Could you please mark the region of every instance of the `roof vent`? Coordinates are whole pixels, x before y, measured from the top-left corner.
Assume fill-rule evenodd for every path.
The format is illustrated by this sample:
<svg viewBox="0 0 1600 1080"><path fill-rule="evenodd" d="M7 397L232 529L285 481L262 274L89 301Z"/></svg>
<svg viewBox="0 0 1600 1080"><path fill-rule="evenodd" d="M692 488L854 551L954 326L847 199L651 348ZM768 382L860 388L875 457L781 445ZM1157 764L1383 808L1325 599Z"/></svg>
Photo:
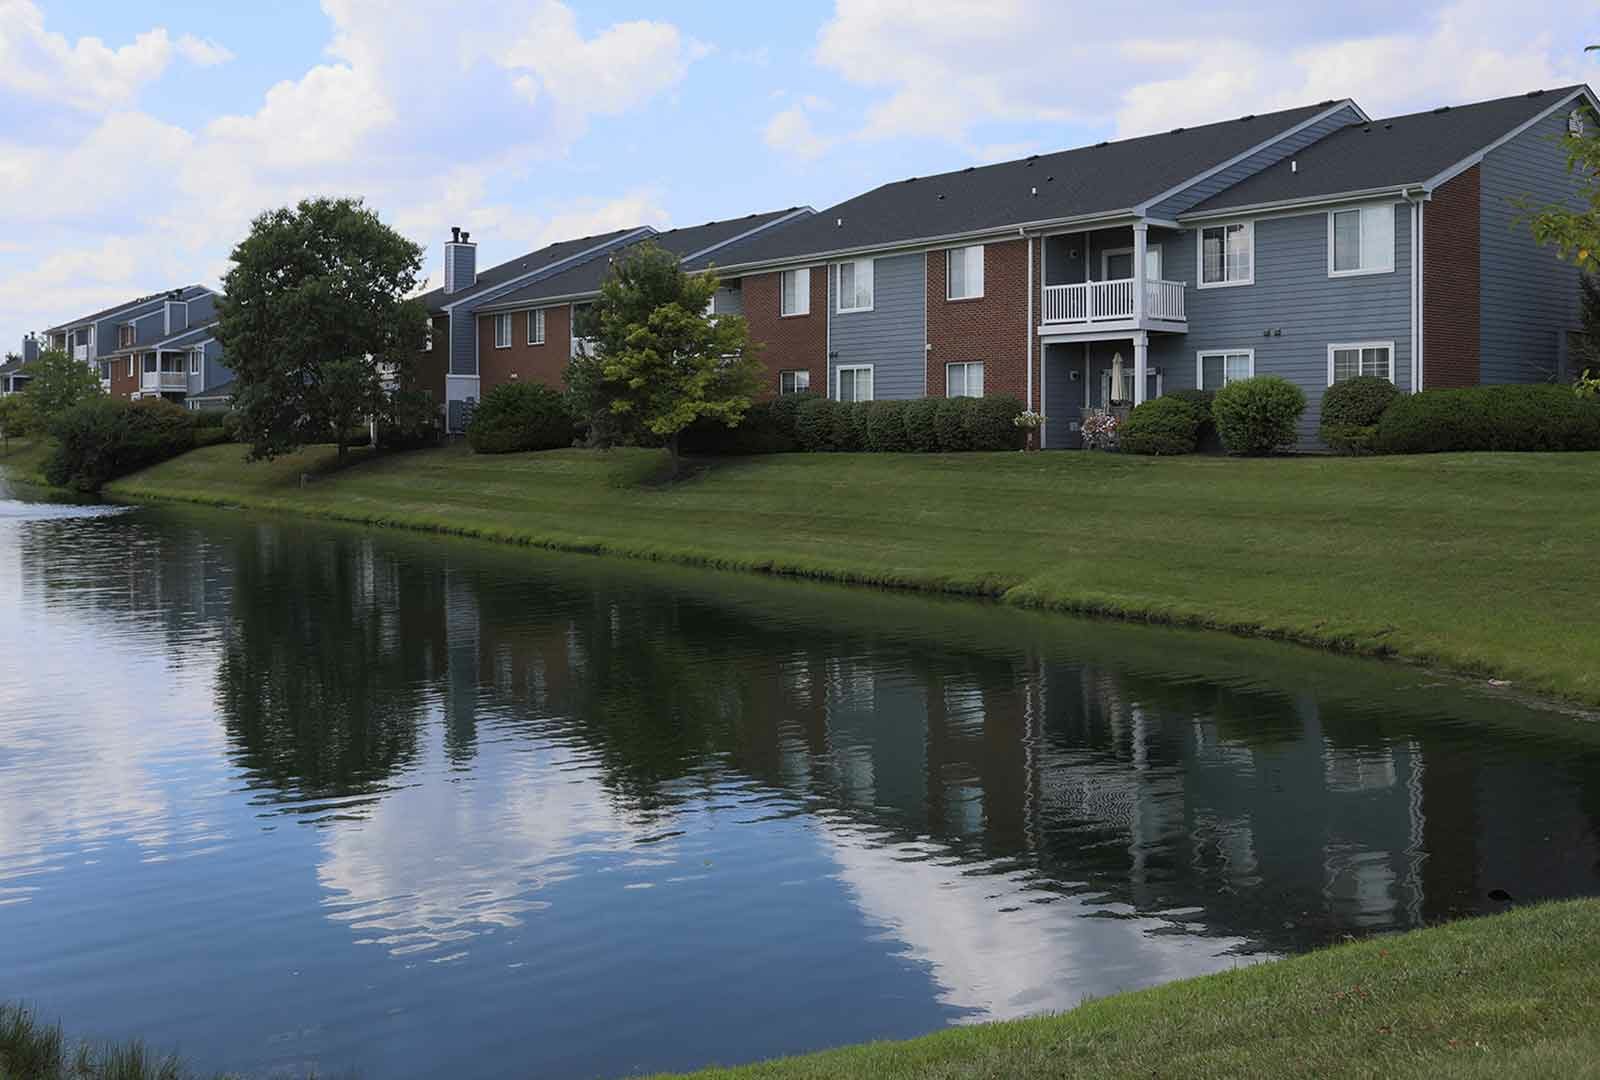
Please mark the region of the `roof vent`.
<svg viewBox="0 0 1600 1080"><path fill-rule="evenodd" d="M1038 193L1037 185L1030 188L1030 195L1036 197Z"/></svg>
<svg viewBox="0 0 1600 1080"><path fill-rule="evenodd" d="M1050 182L1054 180L1053 174L1045 176L1046 182Z"/></svg>
<svg viewBox="0 0 1600 1080"><path fill-rule="evenodd" d="M1244 122L1249 121L1255 119L1255 114L1247 114L1239 118L1240 122Z"/></svg>
<svg viewBox="0 0 1600 1080"><path fill-rule="evenodd" d="M969 166L962 171L966 173L969 173L975 170L975 166Z"/></svg>
<svg viewBox="0 0 1600 1080"><path fill-rule="evenodd" d="M1536 89L1528 92L1526 96L1530 98L1541 96L1547 92L1543 89Z"/></svg>
<svg viewBox="0 0 1600 1080"><path fill-rule="evenodd" d="M459 243L461 238L461 230L459 226L455 226L451 228L452 238L452 242Z"/></svg>
<svg viewBox="0 0 1600 1080"><path fill-rule="evenodd" d="M842 228L843 224L843 217L837 217L835 222L836 228Z"/></svg>
<svg viewBox="0 0 1600 1080"><path fill-rule="evenodd" d="M1104 147L1108 145L1108 141L1103 140L1093 145L1097 148Z"/></svg>
<svg viewBox="0 0 1600 1080"><path fill-rule="evenodd" d="M946 196L944 193L940 193L935 197L940 201L945 200Z"/></svg>
<svg viewBox="0 0 1600 1080"><path fill-rule="evenodd" d="M1182 126L1172 128L1170 134L1176 134L1181 133L1186 129Z"/></svg>
<svg viewBox="0 0 1600 1080"><path fill-rule="evenodd" d="M461 236L461 242L465 244L466 243L470 243L470 233L466 231L462 231Z"/></svg>
<svg viewBox="0 0 1600 1080"><path fill-rule="evenodd" d="M1363 126L1363 132L1367 133L1371 133L1373 129L1371 125L1370 124Z"/></svg>
<svg viewBox="0 0 1600 1080"><path fill-rule="evenodd" d="M1451 106L1447 105L1442 105L1432 110L1433 114L1438 115L1450 111Z"/></svg>
<svg viewBox="0 0 1600 1080"><path fill-rule="evenodd" d="M1386 122L1384 125L1385 130L1392 130L1393 126L1392 120L1391 122Z"/></svg>
<svg viewBox="0 0 1600 1080"><path fill-rule="evenodd" d="M1298 174L1298 160L1291 160L1291 174Z"/></svg>

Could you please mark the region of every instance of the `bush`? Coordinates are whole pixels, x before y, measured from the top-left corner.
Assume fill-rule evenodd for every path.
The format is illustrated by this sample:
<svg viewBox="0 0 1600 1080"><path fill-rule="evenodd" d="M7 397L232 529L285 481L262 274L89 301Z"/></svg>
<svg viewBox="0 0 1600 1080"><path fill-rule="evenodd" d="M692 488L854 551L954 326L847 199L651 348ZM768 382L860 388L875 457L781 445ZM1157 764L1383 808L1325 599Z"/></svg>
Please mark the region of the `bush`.
<svg viewBox="0 0 1600 1080"><path fill-rule="evenodd" d="M224 429L227 419L231 414L231 410L225 409L197 409L191 411L196 430L207 429Z"/></svg>
<svg viewBox="0 0 1600 1080"><path fill-rule="evenodd" d="M236 412L230 412L223 418L222 429L228 442L239 442L242 417Z"/></svg>
<svg viewBox="0 0 1600 1080"><path fill-rule="evenodd" d="M1401 396L1397 387L1386 378L1375 376L1359 376L1335 383L1323 395L1319 434L1323 442L1339 452L1355 454L1370 452L1373 448L1379 420L1387 408Z"/></svg>
<svg viewBox="0 0 1600 1080"><path fill-rule="evenodd" d="M941 399L922 398L907 401L901 417L906 431L906 442L909 449L918 452L936 452L940 449L936 421Z"/></svg>
<svg viewBox="0 0 1600 1080"><path fill-rule="evenodd" d="M1013 422L1024 411L1020 400L1008 395L994 395L977 398L958 399L965 414L963 422L968 446L971 450L988 451L1021 450L1026 444L1027 433Z"/></svg>
<svg viewBox="0 0 1600 1080"><path fill-rule="evenodd" d="M1600 450L1600 403L1578 397L1570 388L1550 385L1509 385L1429 390L1397 398L1378 421L1374 446L1383 453L1418 453L1456 451L1557 451Z"/></svg>
<svg viewBox="0 0 1600 1080"><path fill-rule="evenodd" d="M866 413L870 403L835 402L833 407L831 440L834 449L841 452L860 452L866 449Z"/></svg>
<svg viewBox="0 0 1600 1080"><path fill-rule="evenodd" d="M59 415L50 429L58 444L44 468L46 479L54 485L73 487L81 491L96 491L106 482L180 454L196 446L194 418L190 411L158 398L135 403L100 396L78 404Z"/></svg>
<svg viewBox="0 0 1600 1080"><path fill-rule="evenodd" d="M964 403L972 399L958 398L938 399L934 414L934 427L938 450L944 452L959 452L971 450L969 431L965 422L967 408Z"/></svg>
<svg viewBox="0 0 1600 1080"><path fill-rule="evenodd" d="M795 433L800 449L810 452L833 450L833 421L832 414L835 404L829 399L819 396L812 396L807 400L801 403L796 412Z"/></svg>
<svg viewBox="0 0 1600 1080"><path fill-rule="evenodd" d="M543 450L571 446L575 433L572 414L564 394L541 384L514 382L500 385L490 390L478 403L467 426L466 438L475 453L486 454Z"/></svg>
<svg viewBox="0 0 1600 1080"><path fill-rule="evenodd" d="M1213 403L1216 395L1215 391L1200 389L1184 389L1167 392L1164 396L1178 399L1189 403L1197 415L1199 422L1196 434L1196 451L1202 453L1222 453L1223 447L1215 425L1213 414Z"/></svg>
<svg viewBox="0 0 1600 1080"><path fill-rule="evenodd" d="M0 398L0 432L7 438L22 437L39 432L42 428L42 422L31 399L26 394L12 394Z"/></svg>
<svg viewBox="0 0 1600 1080"><path fill-rule="evenodd" d="M1028 435L1012 421L1023 411L1020 401L1008 396L944 399L888 400L858 403L839 402L811 394L785 396L753 405L740 425L731 430L719 422L697 423L685 431L681 446L684 452L742 454L800 451L815 452L919 452L1021 449Z"/></svg>
<svg viewBox="0 0 1600 1080"><path fill-rule="evenodd" d="M408 450L437 445L444 435L439 406L430 391L420 388L396 389L389 395L378 423L378 443L381 448L393 450Z"/></svg>
<svg viewBox="0 0 1600 1080"><path fill-rule="evenodd" d="M909 402L895 400L873 401L864 407L865 425L865 449L872 452L904 452L911 448L905 425L905 410Z"/></svg>
<svg viewBox="0 0 1600 1080"><path fill-rule="evenodd" d="M730 429L723 421L707 418L699 419L683 431L679 448L685 453L742 455L792 452L801 448L796 429L799 408L816 395L808 394L789 394L767 401L754 403L747 411L741 423Z"/></svg>
<svg viewBox="0 0 1600 1080"><path fill-rule="evenodd" d="M1278 376L1262 375L1229 383L1216 393L1212 406L1213 419L1224 447L1232 454L1263 455L1292 447L1296 441L1296 424L1306 407L1306 397L1300 388Z"/></svg>
<svg viewBox="0 0 1600 1080"><path fill-rule="evenodd" d="M1188 401L1175 396L1163 396L1145 402L1134 408L1119 431L1121 449L1130 453L1148 455L1177 455L1193 453L1201 418L1195 406Z"/></svg>

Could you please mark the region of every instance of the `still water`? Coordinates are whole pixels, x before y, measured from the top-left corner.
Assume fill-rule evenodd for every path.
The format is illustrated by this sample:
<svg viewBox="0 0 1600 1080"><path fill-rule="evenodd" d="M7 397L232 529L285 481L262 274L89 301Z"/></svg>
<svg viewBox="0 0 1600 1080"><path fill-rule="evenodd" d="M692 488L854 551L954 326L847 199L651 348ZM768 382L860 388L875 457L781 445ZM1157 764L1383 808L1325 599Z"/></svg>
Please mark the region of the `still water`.
<svg viewBox="0 0 1600 1080"><path fill-rule="evenodd" d="M27 999L80 1035L145 1038L207 1070L403 1077L597 1076L725 1063L1069 1007L1084 999L1439 920L1543 898L1600 892L1600 733L1594 725L1411 669L1220 637L1080 621L936 600L663 568L216 512L52 506L0 497L0 999Z"/></svg>

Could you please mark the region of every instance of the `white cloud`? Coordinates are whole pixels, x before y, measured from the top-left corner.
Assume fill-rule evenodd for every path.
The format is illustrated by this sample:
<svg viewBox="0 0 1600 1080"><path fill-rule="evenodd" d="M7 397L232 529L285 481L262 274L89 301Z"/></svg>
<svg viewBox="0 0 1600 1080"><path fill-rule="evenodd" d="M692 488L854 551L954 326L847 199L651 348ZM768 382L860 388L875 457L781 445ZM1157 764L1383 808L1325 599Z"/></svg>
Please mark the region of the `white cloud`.
<svg viewBox="0 0 1600 1080"><path fill-rule="evenodd" d="M318 65L297 81L284 81L269 89L263 107L251 116L223 116L211 122L206 133L227 145L223 153L250 152L260 166L272 169L298 168L347 160L370 134L390 124L395 118L384 92L367 73L345 65Z"/></svg>
<svg viewBox="0 0 1600 1080"><path fill-rule="evenodd" d="M837 139L819 134L814 128L806 105L802 102L781 111L770 119L764 129L763 136L766 145L773 149L804 159L814 159L828 152L835 144Z"/></svg>
<svg viewBox="0 0 1600 1080"><path fill-rule="evenodd" d="M230 62L234 57L232 51L215 42L184 33L177 41L176 48L179 54L197 66L204 67L214 67Z"/></svg>

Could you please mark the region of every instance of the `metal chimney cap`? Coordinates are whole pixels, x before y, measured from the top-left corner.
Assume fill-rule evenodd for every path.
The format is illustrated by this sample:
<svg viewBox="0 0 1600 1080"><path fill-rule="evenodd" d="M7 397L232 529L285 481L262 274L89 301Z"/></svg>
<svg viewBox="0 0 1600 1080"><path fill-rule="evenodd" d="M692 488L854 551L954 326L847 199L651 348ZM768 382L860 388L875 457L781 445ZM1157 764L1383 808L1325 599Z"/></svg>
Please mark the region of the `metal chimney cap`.
<svg viewBox="0 0 1600 1080"><path fill-rule="evenodd" d="M452 236L452 242L457 243L461 242L461 230L459 226L454 226L451 228Z"/></svg>

